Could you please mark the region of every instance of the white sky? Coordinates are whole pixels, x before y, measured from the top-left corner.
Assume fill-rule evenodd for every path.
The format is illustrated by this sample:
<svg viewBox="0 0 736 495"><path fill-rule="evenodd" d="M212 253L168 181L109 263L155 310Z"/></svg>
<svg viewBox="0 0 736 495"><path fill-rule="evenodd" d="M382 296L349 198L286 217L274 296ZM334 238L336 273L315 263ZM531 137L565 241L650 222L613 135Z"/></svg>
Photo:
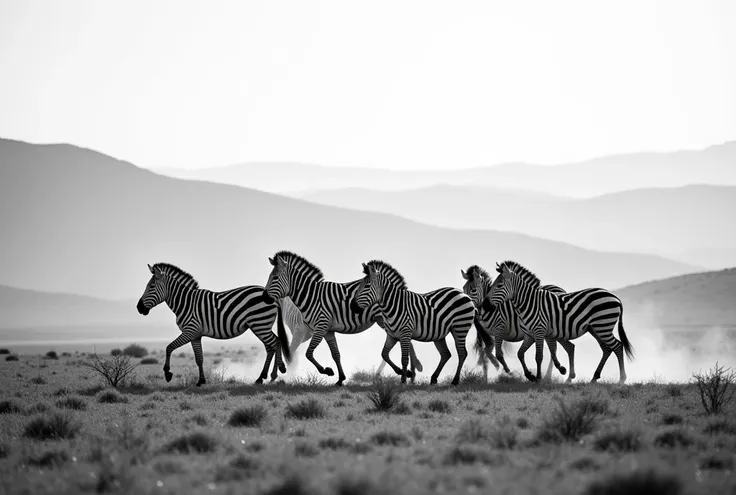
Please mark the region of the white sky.
<svg viewBox="0 0 736 495"><path fill-rule="evenodd" d="M283 160L338 165L401 168L444 168L478 166L511 160L554 163L619 152L697 148L736 139L736 2L732 1L446 1L211 1L58 1L0 0L0 136L37 142L67 142L95 149L143 166L201 167L257 160Z"/></svg>

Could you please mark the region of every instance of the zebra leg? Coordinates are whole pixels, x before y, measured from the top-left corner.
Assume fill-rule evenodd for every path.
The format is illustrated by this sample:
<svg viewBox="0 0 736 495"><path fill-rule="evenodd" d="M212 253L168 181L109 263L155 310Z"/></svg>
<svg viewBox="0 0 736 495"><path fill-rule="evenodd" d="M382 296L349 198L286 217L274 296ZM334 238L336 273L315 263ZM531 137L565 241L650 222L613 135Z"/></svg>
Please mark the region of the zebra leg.
<svg viewBox="0 0 736 495"><path fill-rule="evenodd" d="M447 345L445 338L441 339L433 342L440 355L440 360L436 369L431 377L430 384L437 384L438 378L447 361L451 358L451 353Z"/></svg>
<svg viewBox="0 0 736 495"><path fill-rule="evenodd" d="M341 386L346 378L342 366L341 367L340 352L337 343L335 332L326 332L325 339L329 347L332 357L336 364L338 372L338 382L334 385Z"/></svg>
<svg viewBox="0 0 736 495"><path fill-rule="evenodd" d="M544 328L539 327L534 331L535 353L535 359L537 367L537 372L536 377L537 381L541 381L542 377L542 373L541 371L543 359L544 350L545 336L546 332ZM564 370L560 369L560 373L564 374ZM552 360L556 360L555 356Z"/></svg>
<svg viewBox="0 0 736 495"><path fill-rule="evenodd" d="M533 337L527 333L525 333L523 342L518 351L517 356L522 366L523 371L525 376L528 380L532 382L536 382L537 378L531 373L526 365L524 357L526 352L531 346L534 341Z"/></svg>
<svg viewBox="0 0 736 495"><path fill-rule="evenodd" d="M604 345L608 352L606 359L610 356L611 352L615 353L619 363L620 378L618 383L622 384L626 382L627 376L625 370L623 344L614 336L612 327L607 326L603 327L590 327L590 333L595 336L603 348ZM597 373L599 378L602 371L603 365L600 365Z"/></svg>
<svg viewBox="0 0 736 495"><path fill-rule="evenodd" d="M458 355L458 363L455 377L453 378L452 385L456 386L459 384L462 368L467 357L466 338L469 328L463 328L457 329L453 328L452 332L455 342Z"/></svg>
<svg viewBox="0 0 736 495"><path fill-rule="evenodd" d="M570 382L576 377L574 361L575 345L571 342L567 340L562 340L564 341L560 341L560 344L566 352L568 356L570 369L568 377L566 382Z"/></svg>
<svg viewBox="0 0 736 495"><path fill-rule="evenodd" d="M589 327L589 332L596 340L601 348L603 354L596 370L591 381L593 383L597 382L600 378L604 366L612 351L596 331Z"/></svg>
<svg viewBox="0 0 736 495"><path fill-rule="evenodd" d="M381 355L383 360L382 364L388 364L393 370L397 375L402 375L402 369L397 366L390 358L390 352L395 346L398 341L397 339L387 333L383 349Z"/></svg>
<svg viewBox="0 0 736 495"><path fill-rule="evenodd" d="M546 373L544 379L547 381L551 380L552 370L554 365L552 356L556 356L556 348L557 342L553 339L546 339L548 347L549 347L551 356Z"/></svg>
<svg viewBox="0 0 736 495"><path fill-rule="evenodd" d="M499 362L503 366L504 372L510 374L511 372L505 360L502 348L503 340L499 335L496 339L495 348L496 353L496 357Z"/></svg>
<svg viewBox="0 0 736 495"><path fill-rule="evenodd" d="M167 382L171 381L173 375L170 371L170 356L176 349L198 338L198 332L192 329L182 330L182 334L176 339L167 345L165 362L163 368L165 378Z"/></svg>
<svg viewBox="0 0 736 495"><path fill-rule="evenodd" d="M401 356L402 368L401 379L401 383L405 385L407 377L409 377L409 370L406 370L409 364L410 356L410 349L412 345L411 341L412 331L408 328L400 331Z"/></svg>
<svg viewBox="0 0 736 495"><path fill-rule="evenodd" d="M292 335L292 341L290 347L290 352L292 356L296 355L295 353L299 346L311 338L311 334L308 328L303 324L298 327L296 331Z"/></svg>
<svg viewBox="0 0 736 495"><path fill-rule="evenodd" d="M206 383L205 375L203 368L203 352L201 342L201 338L199 338L191 341L191 345L194 352L196 365L197 365L199 373L199 377L198 381L196 385L198 387Z"/></svg>
<svg viewBox="0 0 736 495"><path fill-rule="evenodd" d="M277 377L277 370L281 361L281 352L280 343L278 339L273 333L270 327L254 327L252 330L255 335L263 344L266 352L266 356L263 368L255 383L259 385L267 378L270 365L274 355L276 355L276 359L271 377L273 382Z"/></svg>
<svg viewBox="0 0 736 495"><path fill-rule="evenodd" d="M315 329L314 330L306 354L307 359L315 366L319 373L329 376L334 376L334 371L329 367L322 367L318 361L314 357L314 351L324 338L327 332L326 324Z"/></svg>

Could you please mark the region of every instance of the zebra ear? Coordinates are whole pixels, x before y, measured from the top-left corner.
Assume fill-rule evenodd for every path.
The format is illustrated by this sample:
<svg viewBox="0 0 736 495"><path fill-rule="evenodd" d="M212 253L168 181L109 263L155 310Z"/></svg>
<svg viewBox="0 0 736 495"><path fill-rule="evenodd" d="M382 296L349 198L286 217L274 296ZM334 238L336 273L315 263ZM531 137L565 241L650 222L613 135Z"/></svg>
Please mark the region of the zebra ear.
<svg viewBox="0 0 736 495"><path fill-rule="evenodd" d="M365 264L367 263L362 263L363 272L365 275L369 275L369 269L368 265Z"/></svg>
<svg viewBox="0 0 736 495"><path fill-rule="evenodd" d="M497 262L496 265L496 270L498 273L502 273L502 269L500 265ZM504 265L504 269L505 267L507 265Z"/></svg>
<svg viewBox="0 0 736 495"><path fill-rule="evenodd" d="M461 269L461 274L464 280L469 280L469 276L465 271Z"/></svg>
<svg viewBox="0 0 736 495"><path fill-rule="evenodd" d="M376 275L376 269L371 265L369 265L367 266L368 270L368 275L372 278L374 278Z"/></svg>
<svg viewBox="0 0 736 495"><path fill-rule="evenodd" d="M149 264L147 264L148 267L150 272L153 274L154 272L153 267Z"/></svg>
<svg viewBox="0 0 736 495"><path fill-rule="evenodd" d="M276 263L273 258L269 257L268 259L270 264L273 266L276 266Z"/></svg>

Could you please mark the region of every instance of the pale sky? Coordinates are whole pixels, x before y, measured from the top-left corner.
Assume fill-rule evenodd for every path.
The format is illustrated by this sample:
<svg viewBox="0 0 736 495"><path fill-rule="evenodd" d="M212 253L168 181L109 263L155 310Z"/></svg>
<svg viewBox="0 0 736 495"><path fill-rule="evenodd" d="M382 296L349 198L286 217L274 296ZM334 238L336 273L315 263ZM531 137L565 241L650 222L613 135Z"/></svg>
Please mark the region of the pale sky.
<svg viewBox="0 0 736 495"><path fill-rule="evenodd" d="M0 137L39 142L66 142L95 149L146 167L209 167L249 161L297 161L328 165L400 168L464 168L515 160L556 163L621 152L699 148L736 138L736 1L710 1L414 1L129 1L121 2L0 0Z"/></svg>

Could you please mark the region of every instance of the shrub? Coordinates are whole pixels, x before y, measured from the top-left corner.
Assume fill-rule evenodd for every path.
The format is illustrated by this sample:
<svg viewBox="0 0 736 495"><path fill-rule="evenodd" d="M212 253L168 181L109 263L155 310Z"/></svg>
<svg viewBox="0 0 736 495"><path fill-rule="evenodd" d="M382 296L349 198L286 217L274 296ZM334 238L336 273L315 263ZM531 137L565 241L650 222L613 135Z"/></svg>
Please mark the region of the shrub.
<svg viewBox="0 0 736 495"><path fill-rule="evenodd" d="M184 435L172 441L164 447L166 452L173 453L182 453L186 454L191 453L208 453L216 450L218 441L204 432L196 432Z"/></svg>
<svg viewBox="0 0 736 495"><path fill-rule="evenodd" d="M402 433L398 432L387 431L383 431L372 435L371 440L374 444L381 446L389 445L394 446L409 446L411 442L408 436Z"/></svg>
<svg viewBox="0 0 736 495"><path fill-rule="evenodd" d="M0 355L9 354L10 354L10 350L6 348L0 348Z"/></svg>
<svg viewBox="0 0 736 495"><path fill-rule="evenodd" d="M240 427L259 427L268 416L268 411L266 407L261 404L252 405L236 409L232 414L228 422L229 426Z"/></svg>
<svg viewBox="0 0 736 495"><path fill-rule="evenodd" d="M45 379L44 378L40 376L37 376L29 380L33 383L38 385L42 385L47 383Z"/></svg>
<svg viewBox="0 0 736 495"><path fill-rule="evenodd" d="M124 386L126 382L138 365L131 363L130 356L124 355L115 356L110 359L106 359L100 358L97 354L93 354L91 360L83 363L84 366L98 374L106 383L114 388Z"/></svg>
<svg viewBox="0 0 736 495"><path fill-rule="evenodd" d="M735 462L733 456L723 452L714 452L707 455L700 461L699 465L701 469L722 470L733 471Z"/></svg>
<svg viewBox="0 0 736 495"><path fill-rule="evenodd" d="M431 411L439 413L448 413L452 411L452 407L446 400L440 399L435 398L430 400L427 405L427 408Z"/></svg>
<svg viewBox="0 0 736 495"><path fill-rule="evenodd" d="M19 361L19 357L16 355L11 354L6 357L5 360L9 362L10 361Z"/></svg>
<svg viewBox="0 0 736 495"><path fill-rule="evenodd" d="M736 423L731 420L727 419L719 419L715 420L712 420L707 423L703 432L711 435L722 434L724 433L732 435L736 435Z"/></svg>
<svg viewBox="0 0 736 495"><path fill-rule="evenodd" d="M56 406L63 409L80 410L82 411L87 409L87 403L79 397L69 396L61 399L56 402Z"/></svg>
<svg viewBox="0 0 736 495"><path fill-rule="evenodd" d="M52 351L48 351L45 355L46 360L47 359L51 359L55 360L58 359L58 355L55 350L54 352L52 349Z"/></svg>
<svg viewBox="0 0 736 495"><path fill-rule="evenodd" d="M122 355L122 350L118 348L114 348L116 349L112 349L110 354L112 355L110 356L118 356Z"/></svg>
<svg viewBox="0 0 736 495"><path fill-rule="evenodd" d="M50 450L34 455L30 455L26 460L29 465L45 468L51 468L59 466L69 461L71 457L66 451L60 450Z"/></svg>
<svg viewBox="0 0 736 495"><path fill-rule="evenodd" d="M123 355L132 357L137 358L141 358L145 357L148 353L147 349L139 345L134 343L124 348L122 352Z"/></svg>
<svg viewBox="0 0 736 495"><path fill-rule="evenodd" d="M318 446L323 449L338 450L346 449L350 447L350 445L344 438L340 437L331 437L320 440Z"/></svg>
<svg viewBox="0 0 736 495"><path fill-rule="evenodd" d="M64 387L59 387L52 395L56 397L61 397L69 395L71 392L68 388Z"/></svg>
<svg viewBox="0 0 736 495"><path fill-rule="evenodd" d="M719 414L728 404L733 399L735 391L733 385L736 380L736 373L729 368L720 366L717 361L713 368L707 372L703 373L692 374L700 395L702 406L707 414Z"/></svg>
<svg viewBox="0 0 736 495"><path fill-rule="evenodd" d="M400 385L395 381L378 377L373 380L370 388L366 395L376 411L390 411L401 403L401 392Z"/></svg>
<svg viewBox="0 0 736 495"><path fill-rule="evenodd" d="M121 403L127 403L128 399L116 391L114 390L106 390L97 397L97 401L100 403L110 404Z"/></svg>
<svg viewBox="0 0 736 495"><path fill-rule="evenodd" d="M665 425L675 425L683 423L683 419L681 415L674 413L667 413L662 416L661 423Z"/></svg>
<svg viewBox="0 0 736 495"><path fill-rule="evenodd" d="M671 397L681 397L683 393L682 388L682 386L677 384L672 383L665 386L665 394Z"/></svg>
<svg viewBox="0 0 736 495"><path fill-rule="evenodd" d="M624 452L635 452L640 450L642 446L641 432L634 429L618 429L606 432L596 438L593 444L595 449L601 451Z"/></svg>
<svg viewBox="0 0 736 495"><path fill-rule="evenodd" d="M608 411L608 402L601 399L585 398L580 399L568 405L564 403L562 399L558 398L558 408L550 414L543 424L539 432L539 439L543 441L557 442L564 441L577 441L583 436L592 432L598 417Z"/></svg>
<svg viewBox="0 0 736 495"><path fill-rule="evenodd" d="M25 426L23 435L26 437L39 440L47 440L66 439L75 437L80 429L80 425L69 416L61 413L55 413L48 416L40 416L33 419Z"/></svg>
<svg viewBox="0 0 736 495"><path fill-rule="evenodd" d="M22 408L15 402L11 400L0 401L0 414L14 414L22 412Z"/></svg>
<svg viewBox="0 0 736 495"><path fill-rule="evenodd" d="M143 365L154 365L159 364L159 362L156 358L150 357L145 358L141 359L140 364Z"/></svg>
<svg viewBox="0 0 736 495"><path fill-rule="evenodd" d="M600 480L592 482L583 493L586 495L625 495L636 494L659 495L679 495L682 491L682 484L680 480L673 475L661 473L651 469L643 471L635 471L632 473L614 474Z"/></svg>
<svg viewBox="0 0 736 495"><path fill-rule="evenodd" d="M287 404L287 409L286 416L301 420L306 419L322 418L327 415L327 410L324 404L316 398L310 397L310 398L302 400L294 404Z"/></svg>
<svg viewBox="0 0 736 495"><path fill-rule="evenodd" d="M681 447L687 447L693 444L694 440L684 431L680 429L673 429L662 432L655 437L654 444L658 447L674 448Z"/></svg>

